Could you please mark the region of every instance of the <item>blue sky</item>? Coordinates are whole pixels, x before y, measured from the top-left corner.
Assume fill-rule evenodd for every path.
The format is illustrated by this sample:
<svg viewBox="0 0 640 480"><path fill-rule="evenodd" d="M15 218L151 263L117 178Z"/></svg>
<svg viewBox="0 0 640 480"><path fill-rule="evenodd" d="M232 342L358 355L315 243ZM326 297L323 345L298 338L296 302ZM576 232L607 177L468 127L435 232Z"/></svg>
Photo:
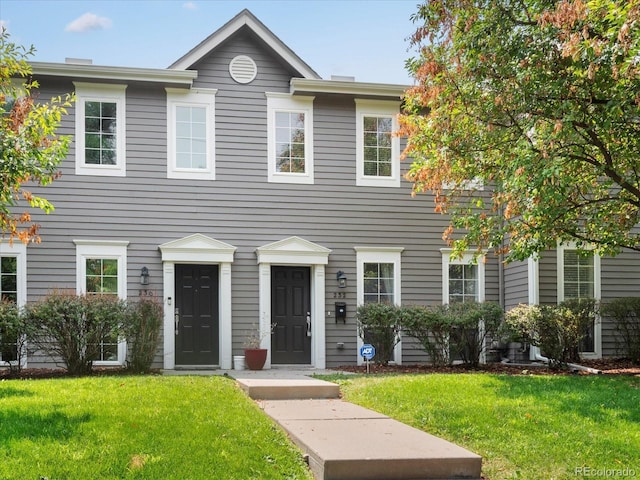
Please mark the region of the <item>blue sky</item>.
<svg viewBox="0 0 640 480"><path fill-rule="evenodd" d="M63 62L66 57L89 58L97 65L166 68L243 9L247 8L323 78L328 79L332 75L356 76L356 81L407 84L413 83L404 67L405 60L414 55L406 39L416 29L409 17L417 11L418 0L266 0L259 1L217 0L73 0L0 0L0 24L7 28L13 42L24 45L35 45L37 52L34 61Z"/></svg>

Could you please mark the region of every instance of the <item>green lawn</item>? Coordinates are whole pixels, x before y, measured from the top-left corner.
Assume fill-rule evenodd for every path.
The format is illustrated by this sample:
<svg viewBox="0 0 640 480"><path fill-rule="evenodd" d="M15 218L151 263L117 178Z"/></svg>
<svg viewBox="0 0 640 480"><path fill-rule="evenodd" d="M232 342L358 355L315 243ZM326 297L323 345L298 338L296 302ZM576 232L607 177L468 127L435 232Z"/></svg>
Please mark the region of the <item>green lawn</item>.
<svg viewBox="0 0 640 480"><path fill-rule="evenodd" d="M1 479L147 479L311 479L300 453L280 430L239 390L234 381L223 377L195 377L118 376L28 381L0 381L0 475Z"/></svg>
<svg viewBox="0 0 640 480"><path fill-rule="evenodd" d="M323 377L340 383L344 399L386 414L403 422L466 447L483 457L483 475L490 480L515 479L571 479L587 477L611 478L640 477L640 377L584 376L516 376L481 374L431 375Z"/></svg>

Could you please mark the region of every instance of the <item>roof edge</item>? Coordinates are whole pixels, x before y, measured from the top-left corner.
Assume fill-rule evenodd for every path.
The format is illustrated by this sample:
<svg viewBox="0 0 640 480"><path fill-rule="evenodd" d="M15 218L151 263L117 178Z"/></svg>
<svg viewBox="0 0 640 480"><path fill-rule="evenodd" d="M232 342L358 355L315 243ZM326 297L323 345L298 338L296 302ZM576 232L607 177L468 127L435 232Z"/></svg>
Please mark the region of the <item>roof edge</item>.
<svg viewBox="0 0 640 480"><path fill-rule="evenodd" d="M292 78L290 82L290 94L316 93L339 94L346 94L379 97L392 97L401 99L408 88L412 87L409 85L389 84L332 80L312 79Z"/></svg>
<svg viewBox="0 0 640 480"><path fill-rule="evenodd" d="M244 9L220 28L206 38L195 47L168 67L170 69L175 69L184 70L192 66L198 61L239 30L245 26L249 27L255 34L305 78L320 79L321 77L258 19L248 9Z"/></svg>
<svg viewBox="0 0 640 480"><path fill-rule="evenodd" d="M194 80L198 75L197 71L159 69L124 67L73 64L46 62L29 62L32 68L34 74L76 78L81 77L104 80L140 81L165 84L167 83L191 86Z"/></svg>

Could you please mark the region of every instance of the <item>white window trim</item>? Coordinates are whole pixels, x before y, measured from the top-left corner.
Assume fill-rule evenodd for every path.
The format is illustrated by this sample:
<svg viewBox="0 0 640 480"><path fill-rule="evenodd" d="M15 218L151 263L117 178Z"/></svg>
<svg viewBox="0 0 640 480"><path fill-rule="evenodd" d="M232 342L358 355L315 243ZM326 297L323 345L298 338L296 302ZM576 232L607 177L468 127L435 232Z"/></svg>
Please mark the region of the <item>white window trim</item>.
<svg viewBox="0 0 640 480"><path fill-rule="evenodd" d="M564 254L565 250L578 250L574 241L567 243L559 243L557 249L557 303L559 304L565 300L564 283ZM594 327L594 352L580 352L580 357L588 359L596 359L602 357L602 324L600 316L596 315ZM599 302L601 299L601 257L595 253L593 254L594 270L594 299ZM582 247L589 250L592 248Z"/></svg>
<svg viewBox="0 0 640 480"><path fill-rule="evenodd" d="M126 176L126 97L125 92L127 85L102 84L79 82L73 82L75 86L76 99L75 118L75 141L76 175L122 176ZM117 161L116 165L86 165L85 160L85 101L116 102L116 138L117 144L116 149Z"/></svg>
<svg viewBox="0 0 640 480"><path fill-rule="evenodd" d="M392 136L392 140L391 177L364 176L364 116L391 117L393 122L392 125L393 133L399 129L398 119L399 107L399 102L390 101L355 99L356 109L356 186L363 186L386 187L399 187L401 182L400 175L400 139L395 135Z"/></svg>
<svg viewBox="0 0 640 480"><path fill-rule="evenodd" d="M27 246L18 241L11 244L6 240L0 240L0 257L17 257L17 276L16 280L17 284L17 299L16 297L18 307L22 307L26 304L27 296ZM22 368L27 368L27 357L24 351L21 358L22 360ZM0 367L9 366L11 362L0 361Z"/></svg>
<svg viewBox="0 0 640 480"><path fill-rule="evenodd" d="M357 305L364 305L364 263L394 263L394 286L395 290L394 299L394 303L399 306L401 305L401 286L402 282L401 275L401 255L405 247L379 247L355 246L357 266L356 265L357 283ZM400 340L394 348L394 363L398 365L402 365L402 341ZM357 334L357 352L359 352L364 341ZM363 358L357 353L357 364L361 366L364 362Z"/></svg>
<svg viewBox="0 0 640 480"><path fill-rule="evenodd" d="M86 260L91 258L114 259L118 260L118 297L125 301L127 297L127 251L128 241L89 240L77 239L72 240L76 246L76 290L78 294L86 294ZM126 357L127 348L124 339L121 339L118 344L118 361L96 361L92 363L97 366L117 366L124 365Z"/></svg>
<svg viewBox="0 0 640 480"><path fill-rule="evenodd" d="M173 88L166 88L167 96L167 123L168 141L167 177L175 179L215 180L215 96L218 89L194 89L188 90ZM206 107L206 147L207 151L206 162L206 169L182 168L177 167L176 150L176 106L191 106Z"/></svg>
<svg viewBox="0 0 640 480"><path fill-rule="evenodd" d="M293 96L281 93L266 92L267 102L268 155L268 182L277 183L308 184L314 184L313 133L313 102L315 97L309 96ZM305 173L276 172L276 167L275 148L276 126L275 117L277 112L289 112L304 113L305 145Z"/></svg>
<svg viewBox="0 0 640 480"><path fill-rule="evenodd" d="M442 256L442 293L443 291L442 301L443 305L449 304L449 265L466 265L473 264L473 260L474 252L468 252L463 254L462 258L451 258L452 249L446 248L440 249ZM485 301L485 256L483 255L477 259L478 273L478 289L476 301L480 303Z"/></svg>

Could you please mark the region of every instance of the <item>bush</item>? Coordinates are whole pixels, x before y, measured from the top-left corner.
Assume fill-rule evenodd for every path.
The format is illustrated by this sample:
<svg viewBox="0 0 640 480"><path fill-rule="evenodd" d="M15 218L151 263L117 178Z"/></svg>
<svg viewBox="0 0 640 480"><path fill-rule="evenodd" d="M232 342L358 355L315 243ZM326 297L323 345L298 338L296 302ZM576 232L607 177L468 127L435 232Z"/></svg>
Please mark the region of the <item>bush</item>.
<svg viewBox="0 0 640 480"><path fill-rule="evenodd" d="M69 373L73 375L82 375L91 373L93 361L101 356L103 340L118 336L126 314L126 303L112 295L77 295L71 292L54 291L38 302L26 306L25 313L29 340L46 353L55 358L59 357L64 363Z"/></svg>
<svg viewBox="0 0 640 480"><path fill-rule="evenodd" d="M460 357L465 364L475 367L479 365L481 356L485 349L486 339L496 337L504 315L502 308L498 304L489 302L479 303L470 302L468 303L455 303L448 306L447 313L451 327L450 338L450 350L452 354Z"/></svg>
<svg viewBox="0 0 640 480"><path fill-rule="evenodd" d="M614 300L602 306L602 313L613 320L620 337L620 342L625 356L635 363L640 363L640 297L623 297Z"/></svg>
<svg viewBox="0 0 640 480"><path fill-rule="evenodd" d="M557 368L569 362L579 360L578 352L586 331L595 319L596 311L596 302L592 299L574 299L555 306L520 305L507 312L505 319L505 331L510 340L521 341L539 347L543 355L547 357L552 368Z"/></svg>
<svg viewBox="0 0 640 480"><path fill-rule="evenodd" d="M358 306L357 311L358 334L365 343L371 343L376 349L375 363L387 365L392 358L394 348L400 340L400 307L391 304L381 303L369 303Z"/></svg>
<svg viewBox="0 0 640 480"><path fill-rule="evenodd" d="M449 347L449 342L451 327L450 319L444 306L439 306L430 307L424 306L406 306L401 308L402 328L404 333L417 339L431 359L433 365L440 366L446 365L450 363Z"/></svg>
<svg viewBox="0 0 640 480"><path fill-rule="evenodd" d="M149 373L158 345L163 319L163 307L154 296L146 296L141 298L135 303L129 304L126 318L123 328L123 334L127 341L128 349L127 368L136 373Z"/></svg>
<svg viewBox="0 0 640 480"><path fill-rule="evenodd" d="M23 358L25 354L26 340L26 327L24 321L19 309L15 302L6 300L0 301L0 350L1 360L8 363L11 375L16 375L21 371Z"/></svg>

